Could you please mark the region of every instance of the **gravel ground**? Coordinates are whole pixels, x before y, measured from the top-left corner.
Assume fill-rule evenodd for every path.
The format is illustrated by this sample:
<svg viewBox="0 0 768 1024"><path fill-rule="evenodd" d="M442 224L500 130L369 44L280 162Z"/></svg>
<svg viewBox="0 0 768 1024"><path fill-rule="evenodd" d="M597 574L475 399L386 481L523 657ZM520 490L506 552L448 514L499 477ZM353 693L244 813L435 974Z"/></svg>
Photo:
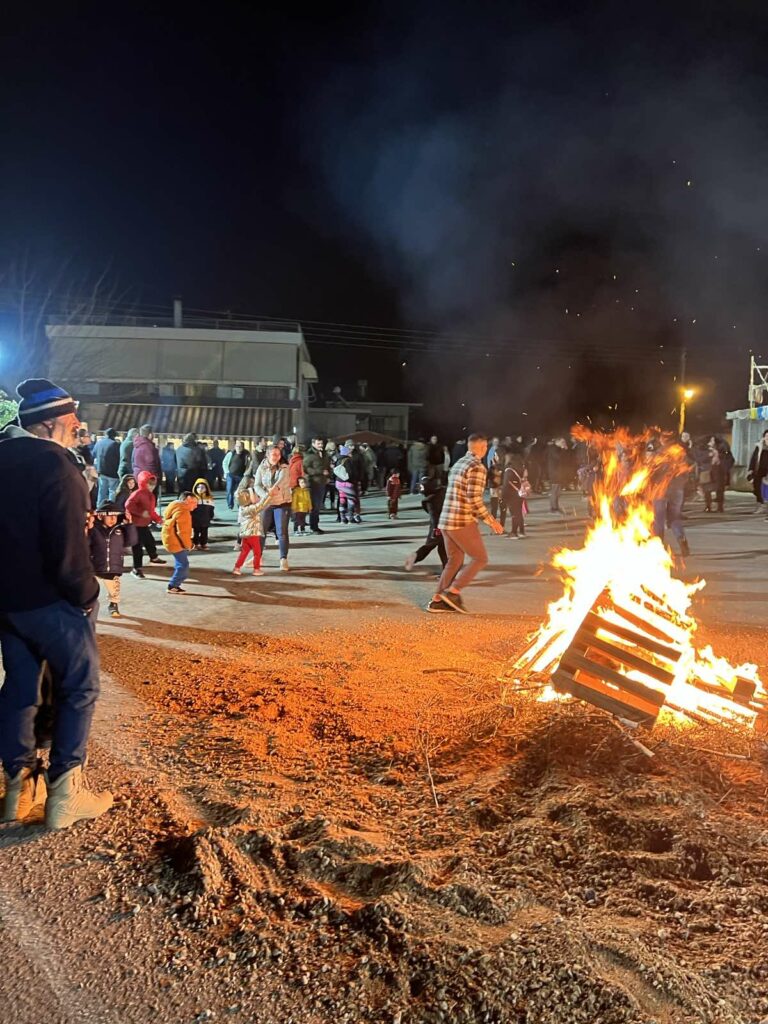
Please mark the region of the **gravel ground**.
<svg viewBox="0 0 768 1024"><path fill-rule="evenodd" d="M498 676L535 624L535 619L434 617L282 636L162 628L102 636L105 689L95 730L90 782L113 787L117 807L102 819L53 835L38 825L4 827L0 834L0 949L5 971L0 1022L31 1024L43 1015L50 1023L222 1021L407 1024L439 1022L698 1022L755 1024L768 1014L768 770L759 746L702 729L657 728L647 740L657 753L652 762L637 753L600 713L574 702L540 704L525 694L502 701ZM764 648L764 630L717 627L701 637L736 661ZM714 756L699 747L746 755L750 761Z"/></svg>

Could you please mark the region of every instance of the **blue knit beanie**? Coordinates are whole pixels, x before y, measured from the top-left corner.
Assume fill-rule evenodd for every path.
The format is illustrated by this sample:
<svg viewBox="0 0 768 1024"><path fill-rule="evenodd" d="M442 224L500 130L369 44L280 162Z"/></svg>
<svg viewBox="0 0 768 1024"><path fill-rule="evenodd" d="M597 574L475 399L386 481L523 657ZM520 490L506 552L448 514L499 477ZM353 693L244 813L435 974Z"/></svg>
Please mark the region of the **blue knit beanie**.
<svg viewBox="0 0 768 1024"><path fill-rule="evenodd" d="M76 411L75 401L68 392L45 378L25 380L18 384L16 390L20 399L18 415L21 426L26 427L54 418L67 415Z"/></svg>

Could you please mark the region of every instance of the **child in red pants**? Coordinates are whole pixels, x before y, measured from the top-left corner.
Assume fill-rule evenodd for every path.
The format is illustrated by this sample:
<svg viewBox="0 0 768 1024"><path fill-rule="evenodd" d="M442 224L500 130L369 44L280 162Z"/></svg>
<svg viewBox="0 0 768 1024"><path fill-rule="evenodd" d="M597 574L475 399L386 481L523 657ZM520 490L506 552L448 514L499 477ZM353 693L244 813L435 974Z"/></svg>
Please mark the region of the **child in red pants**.
<svg viewBox="0 0 768 1024"><path fill-rule="evenodd" d="M242 567L251 554L253 559L253 575L258 576L265 574L261 568L261 544L263 531L261 517L261 512L270 499L269 496L261 500L253 488L248 488L238 492L238 521L241 540L240 551L235 566L232 571L233 575L242 576Z"/></svg>

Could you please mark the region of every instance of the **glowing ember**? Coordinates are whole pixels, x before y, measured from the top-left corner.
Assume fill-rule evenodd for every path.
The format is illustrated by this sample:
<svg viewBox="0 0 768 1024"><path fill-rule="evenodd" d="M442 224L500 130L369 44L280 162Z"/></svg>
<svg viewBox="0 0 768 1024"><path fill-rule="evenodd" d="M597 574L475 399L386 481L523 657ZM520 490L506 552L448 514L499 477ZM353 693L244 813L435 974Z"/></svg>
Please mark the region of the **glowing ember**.
<svg viewBox="0 0 768 1024"><path fill-rule="evenodd" d="M516 675L534 673L549 679L541 699L552 699L564 691L626 718L651 726L660 714L682 720L753 727L759 722L764 727L768 710L768 696L753 665L732 666L708 647L698 650L694 644L696 624L690 613L692 596L706 584L703 580L689 585L672 576L673 560L661 539L652 535L653 501L664 496L672 479L690 471L684 447L651 433L636 437L620 429L610 435L594 433L577 427L572 434L589 446L597 470L592 499L595 519L580 550L559 549L552 560L565 580L563 597L549 605L547 620L512 669Z"/></svg>

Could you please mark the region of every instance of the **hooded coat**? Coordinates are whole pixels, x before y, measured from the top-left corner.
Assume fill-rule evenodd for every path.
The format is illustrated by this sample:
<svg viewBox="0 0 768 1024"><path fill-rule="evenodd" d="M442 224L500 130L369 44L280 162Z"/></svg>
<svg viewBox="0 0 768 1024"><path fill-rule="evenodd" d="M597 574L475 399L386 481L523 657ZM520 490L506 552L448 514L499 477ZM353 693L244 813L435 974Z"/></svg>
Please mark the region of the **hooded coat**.
<svg viewBox="0 0 768 1024"><path fill-rule="evenodd" d="M110 528L105 525L97 518L89 533L89 539L91 559L94 571L98 577L112 577L122 575L124 552L128 545L125 527L119 523Z"/></svg>
<svg viewBox="0 0 768 1024"><path fill-rule="evenodd" d="M169 504L164 513L163 524L161 534L162 543L169 552L174 553L184 550L191 550L193 545L192 540L192 523L191 512L182 501L174 501Z"/></svg>
<svg viewBox="0 0 768 1024"><path fill-rule="evenodd" d="M137 487L130 495L125 504L125 510L130 516L133 524L137 527L147 527L153 522L159 523L162 521L156 510L156 500L155 495L150 486L150 482L157 479L154 474L143 470L137 477Z"/></svg>
<svg viewBox="0 0 768 1024"><path fill-rule="evenodd" d="M289 461L289 481L292 489L298 485L298 480L304 476L303 454L297 449L292 452Z"/></svg>
<svg viewBox="0 0 768 1024"><path fill-rule="evenodd" d="M121 477L133 472L132 456L134 441L138 434L138 428L131 428L120 446L120 458L117 476Z"/></svg>
<svg viewBox="0 0 768 1024"><path fill-rule="evenodd" d="M140 435L134 439L132 455L132 463L134 476L143 471L151 472L159 481L162 471L159 451L153 441Z"/></svg>
<svg viewBox="0 0 768 1024"><path fill-rule="evenodd" d="M198 500L198 505L191 513L193 526L200 528L207 527L210 523L214 516L215 506L213 495L208 484L207 479L199 478L195 482L193 488L193 494ZM201 496L198 492L198 487L204 487L204 491Z"/></svg>

